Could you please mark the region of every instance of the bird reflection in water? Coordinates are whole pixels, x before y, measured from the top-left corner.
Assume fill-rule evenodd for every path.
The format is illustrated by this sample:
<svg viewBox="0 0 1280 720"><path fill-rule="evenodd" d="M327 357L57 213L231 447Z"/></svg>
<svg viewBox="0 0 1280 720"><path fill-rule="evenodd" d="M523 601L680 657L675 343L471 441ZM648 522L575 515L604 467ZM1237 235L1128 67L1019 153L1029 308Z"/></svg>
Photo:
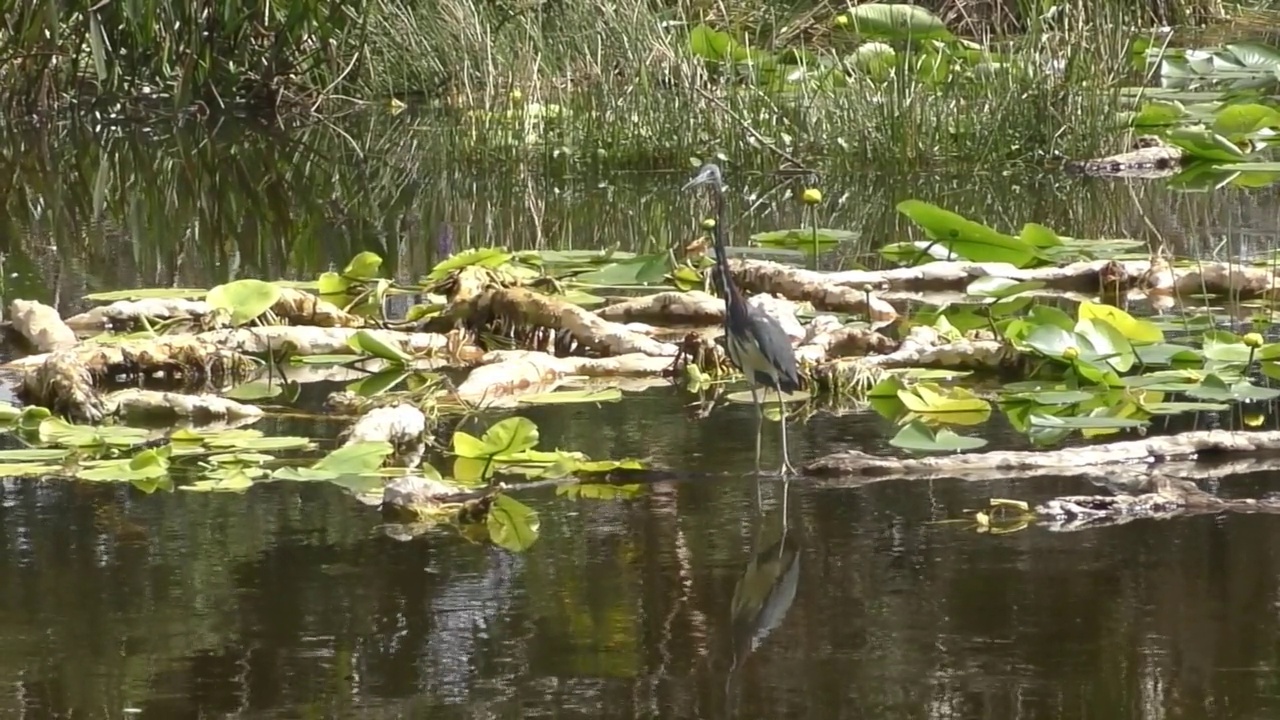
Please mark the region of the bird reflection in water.
<svg viewBox="0 0 1280 720"><path fill-rule="evenodd" d="M785 481L782 485L782 500L772 514L764 513L757 488L756 510L759 517L752 556L736 585L731 604L732 661L725 684L726 702L732 715L734 703L731 688L736 672L782 622L795 599L800 571L800 557L796 534L788 531L788 500L790 483Z"/></svg>

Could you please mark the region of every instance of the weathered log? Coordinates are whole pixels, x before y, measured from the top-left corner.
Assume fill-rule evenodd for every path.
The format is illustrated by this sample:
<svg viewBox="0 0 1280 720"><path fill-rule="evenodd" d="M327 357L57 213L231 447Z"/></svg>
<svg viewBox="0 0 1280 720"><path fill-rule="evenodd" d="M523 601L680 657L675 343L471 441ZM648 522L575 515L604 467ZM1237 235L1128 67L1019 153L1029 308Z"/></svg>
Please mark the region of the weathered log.
<svg viewBox="0 0 1280 720"><path fill-rule="evenodd" d="M74 331L62 320L57 310L40 302L17 299L10 304L10 316L14 330L21 334L38 352L44 353L67 349L75 345L77 341Z"/></svg>
<svg viewBox="0 0 1280 720"><path fill-rule="evenodd" d="M442 314L441 318L448 322L461 322L474 330L491 329L496 325L504 328L532 330L537 328L568 332L578 345L600 355L615 356L637 353L658 357L673 357L676 353L676 346L660 342L555 296L541 294L521 287L502 287L484 291L464 302L455 303Z"/></svg>
<svg viewBox="0 0 1280 720"><path fill-rule="evenodd" d="M423 412L415 406L401 403L373 409L363 415L343 433L342 441L344 446L364 442L383 441L391 444L395 451L389 459L389 464L412 468L420 464L424 450L427 421Z"/></svg>
<svg viewBox="0 0 1280 720"><path fill-rule="evenodd" d="M181 418L200 424L228 421L237 421L248 418L260 418L264 412L256 406L244 404L217 395L203 394L198 395L153 391L131 388L106 394L103 398L104 412L126 419L137 420L142 419L170 421Z"/></svg>
<svg viewBox="0 0 1280 720"><path fill-rule="evenodd" d="M1238 432L1210 430L1056 450L1024 451L1001 451L916 458L879 457L858 451L842 451L818 459L805 466L805 473L817 476L890 476L909 477L921 475L944 476L979 473L989 477L994 473L1024 472L1035 469L1060 471L1130 463L1155 463L1178 459L1191 459L1220 454L1252 453L1280 450L1280 431Z"/></svg>
<svg viewBox="0 0 1280 720"><path fill-rule="evenodd" d="M723 322L724 301L702 291L681 292L677 291L666 291L642 297L633 298L601 308L596 312L600 317L617 322L643 322L652 324L675 325L684 324L705 325Z"/></svg>
<svg viewBox="0 0 1280 720"><path fill-rule="evenodd" d="M910 292L960 291L979 278L998 277L1018 281L1042 281L1053 290L1084 292L1139 290L1152 293L1227 295L1249 298L1275 294L1277 278L1270 268L1218 262L1173 263L1157 258L1153 260L1107 260L1085 261L1059 266L1022 269L1007 263L987 263L940 261L918 266L875 271L848 271L833 273L814 273L771 262L754 260L734 260L735 277L761 278L801 273L809 294L817 295L821 288L829 289L837 297L868 286L886 290ZM809 300L818 309L843 310L820 297L800 297L786 291L786 287L760 280L758 289L777 293L787 298Z"/></svg>
<svg viewBox="0 0 1280 720"><path fill-rule="evenodd" d="M520 394L548 392L562 379L575 376L602 377L625 375L660 375L672 365L672 359L636 353L607 358L557 357L544 353L528 351L494 351L485 355L481 362L456 389L455 397L468 403L496 407L514 405Z"/></svg>

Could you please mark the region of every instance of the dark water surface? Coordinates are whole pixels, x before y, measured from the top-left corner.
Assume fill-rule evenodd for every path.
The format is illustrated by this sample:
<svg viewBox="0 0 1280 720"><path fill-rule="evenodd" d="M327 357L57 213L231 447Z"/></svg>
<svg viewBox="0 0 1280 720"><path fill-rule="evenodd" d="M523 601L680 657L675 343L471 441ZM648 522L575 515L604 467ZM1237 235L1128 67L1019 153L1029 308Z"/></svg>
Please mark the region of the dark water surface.
<svg viewBox="0 0 1280 720"><path fill-rule="evenodd" d="M574 500L548 492L520 496L541 513L541 539L517 556L440 531L408 542L390 538L376 513L332 487L274 482L242 494L142 493L117 486L4 481L0 490L0 718L149 718L577 718L1269 718L1280 717L1280 519L1262 516L1201 517L1068 533L1037 527L1000 537L939 523L998 496L1033 500L1096 489L1073 480L790 482L753 478L751 408L729 405L700 420L687 393L662 389L604 407L534 408L545 446L581 450L595 458L641 456L660 466L726 474L727 479L654 485L628 501ZM348 138L315 129L276 136L239 128L97 135L70 127L0 139L5 297L37 297L71 310L84 292L142 285L208 286L234 276L309 277L365 248L383 253L396 277L414 278L433 263L431 241L441 221L455 225L459 245L643 248L692 238L692 206L674 191L687 169L649 173L544 165L477 165L394 119L345 126ZM892 204L913 195L1008 229L1035 220L1077 236L1134 236L1218 257L1273 246L1280 217L1274 191L1181 193L1165 187L1081 181L1031 172L846 173L833 158L822 225L856 230L866 243L825 253L817 262L833 268L905 234ZM893 427L872 415L819 413L791 435L795 461L850 447L885 454ZM800 210L776 179L743 171L737 184L738 235L796 225ZM263 429L331 437L337 426L277 427ZM766 435L765 463L776 461L777 439ZM1253 477L1257 492L1278 489L1273 479Z"/></svg>

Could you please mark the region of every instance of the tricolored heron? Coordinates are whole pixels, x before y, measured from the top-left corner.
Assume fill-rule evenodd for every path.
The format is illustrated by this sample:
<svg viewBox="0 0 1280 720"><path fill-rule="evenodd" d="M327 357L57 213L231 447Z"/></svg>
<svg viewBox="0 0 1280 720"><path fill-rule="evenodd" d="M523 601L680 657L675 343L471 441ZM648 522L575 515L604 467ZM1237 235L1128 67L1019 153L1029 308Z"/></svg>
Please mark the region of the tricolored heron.
<svg viewBox="0 0 1280 720"><path fill-rule="evenodd" d="M777 320L747 302L737 288L729 271L725 249L726 204L721 171L717 165L710 163L703 166L694 178L684 185L683 190L706 184L713 185L717 212L713 235L716 255L716 269L720 276L718 285L724 297L726 310L724 319L725 343L730 360L747 378L758 419L756 446L758 460L764 419L762 401L756 388L765 387L766 401L768 388L778 392L783 460L780 474L796 473L789 461L786 426L786 410L782 398L782 392L793 392L799 389L799 377L793 348L789 339Z"/></svg>

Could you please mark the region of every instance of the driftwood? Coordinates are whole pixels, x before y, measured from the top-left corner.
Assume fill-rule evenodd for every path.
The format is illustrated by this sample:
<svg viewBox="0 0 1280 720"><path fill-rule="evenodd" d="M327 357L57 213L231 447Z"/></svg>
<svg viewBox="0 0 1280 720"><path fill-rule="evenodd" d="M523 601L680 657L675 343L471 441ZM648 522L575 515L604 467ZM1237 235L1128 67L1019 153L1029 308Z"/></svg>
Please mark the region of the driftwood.
<svg viewBox="0 0 1280 720"><path fill-rule="evenodd" d="M576 376L595 377L661 375L672 366L672 359L636 353L607 358L555 357L546 353L527 351L493 351L482 357L481 362L456 389L455 397L468 403L496 407L514 405L521 394L549 392L563 379Z"/></svg>
<svg viewBox="0 0 1280 720"><path fill-rule="evenodd" d="M724 302L720 299L701 291L684 292L666 291L642 297L628 299L599 309L596 314L605 319L616 322L640 322L669 325L678 324L710 325L723 322Z"/></svg>
<svg viewBox="0 0 1280 720"><path fill-rule="evenodd" d="M805 473L817 476L953 476L977 473L988 479L993 471L1006 474L1013 472L1023 473L1029 470L1069 470L1130 463L1155 463L1178 459L1197 459L1221 453L1239 454L1280 450L1280 431L1240 432L1209 430L1056 450L1020 451L1002 451L917 458L894 458L873 456L859 451L843 451L820 458L805 466Z"/></svg>
<svg viewBox="0 0 1280 720"><path fill-rule="evenodd" d="M985 277L998 277L1018 281L1036 280L1046 283L1048 290L1086 292L1139 290L1149 293L1228 295L1246 298L1272 295L1277 287L1277 277L1269 267L1256 267L1234 263L1206 262L1175 265L1160 258L1152 260L1101 260L1077 262L1061 266L1021 269L1007 263L981 263L962 261L938 261L919 266L876 271L849 271L822 274L802 271L772 262L752 260L734 260L735 275L758 277L790 271L814 274L813 281L832 291L869 287L899 292L961 291L975 280ZM826 303L810 299L816 308L838 310ZM798 298L769 285L771 290L790 298Z"/></svg>
<svg viewBox="0 0 1280 720"><path fill-rule="evenodd" d="M1063 496L1039 503L1033 514L1054 530L1071 530L1130 522L1136 519L1160 519L1182 515L1228 511L1280 513L1280 499L1221 499L1200 489L1190 478L1231 477L1250 472L1274 472L1280 469L1280 457L1248 456L1280 451L1280 431L1238 432L1212 430L1048 451L1004 451L919 458L879 457L856 451L839 452L806 465L803 473L840 484L876 482L893 478L986 480L1013 475L1023 479L1035 476L1074 477L1105 487L1114 494Z"/></svg>
<svg viewBox="0 0 1280 720"><path fill-rule="evenodd" d="M104 412L125 419L137 420L142 419L171 421L177 419L183 419L202 424L231 420L256 419L264 414L260 408L216 395L208 394L194 395L144 390L132 388L107 394L103 398Z"/></svg>
<svg viewBox="0 0 1280 720"><path fill-rule="evenodd" d="M484 331L511 336L542 349L549 349L565 341L558 335L565 332L574 346L599 355L613 356L637 353L658 357L673 357L676 353L676 346L659 341L616 322L612 322L590 311L556 296L546 295L521 287L494 287L469 297L464 301L456 301L439 316L428 322L426 327L438 329L459 324L477 332ZM540 330L549 333L544 342L534 337Z"/></svg>
<svg viewBox="0 0 1280 720"><path fill-rule="evenodd" d="M77 332L91 334L113 329L132 329L146 322L183 319L191 321L204 329L227 327L226 318L220 317L206 301L172 298L148 298L139 300L124 300L96 307L67 319L66 323ZM363 318L346 312L332 303L306 291L283 286L277 300L269 310L276 318L287 324L323 327L361 328L366 324Z"/></svg>
<svg viewBox="0 0 1280 720"><path fill-rule="evenodd" d="M395 450L389 459L389 464L412 468L420 464L425 447L426 417L420 409L408 404L399 403L373 409L363 415L342 434L343 446L364 442L381 441L389 443Z"/></svg>
<svg viewBox="0 0 1280 720"><path fill-rule="evenodd" d="M10 313L13 329L23 336L38 352L44 353L66 349L75 345L77 341L74 331L61 318L57 310L40 302L17 299L10 304Z"/></svg>

